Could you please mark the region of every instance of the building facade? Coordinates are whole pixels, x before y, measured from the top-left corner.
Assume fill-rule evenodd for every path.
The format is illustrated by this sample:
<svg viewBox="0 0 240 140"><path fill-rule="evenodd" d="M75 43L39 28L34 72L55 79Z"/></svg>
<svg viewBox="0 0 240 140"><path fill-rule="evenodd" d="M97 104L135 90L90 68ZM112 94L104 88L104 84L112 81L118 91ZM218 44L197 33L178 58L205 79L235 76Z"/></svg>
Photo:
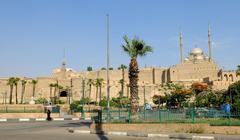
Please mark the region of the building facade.
<svg viewBox="0 0 240 140"><path fill-rule="evenodd" d="M139 78L139 101L141 105L144 101L144 94L147 102L151 103L153 95L157 94L161 94L161 89L168 83L174 83L181 84L189 88L193 82L203 82L208 84L212 89L227 89L229 85L238 80L240 80L240 76L234 71L225 71L219 68L212 58L211 32L209 27L208 34L208 47L209 51L207 56L201 48L193 48L190 52L187 57L184 58L183 52L182 33L180 33L180 63L168 68L152 67L140 69ZM35 97L33 97L33 84L31 84L32 78L22 77L18 77L21 79L18 83L17 94L19 101L23 92L23 102L27 103L33 99L42 98L50 99L55 96L59 97L66 103L81 99L84 91L86 97L90 97L92 101L99 100L99 94L97 93L100 89L93 85L90 87L87 83L89 79L94 80L98 78L103 78L102 91L102 96L106 96L107 70L85 71L78 72L66 67L66 61L63 61L61 67L54 70L53 71L51 76L41 77L36 77L37 83L35 87ZM122 74L122 70L109 70L110 84L110 97L118 97L122 87L120 81L124 77L125 81L123 95L125 96L129 96L130 92L128 85L128 71L124 69L124 74ZM10 87L7 83L9 78L0 78L0 103L9 103L10 91ZM26 80L25 90L21 85L21 80ZM13 103L15 100L15 95L16 89L13 87ZM54 88L53 84L58 84L60 88Z"/></svg>

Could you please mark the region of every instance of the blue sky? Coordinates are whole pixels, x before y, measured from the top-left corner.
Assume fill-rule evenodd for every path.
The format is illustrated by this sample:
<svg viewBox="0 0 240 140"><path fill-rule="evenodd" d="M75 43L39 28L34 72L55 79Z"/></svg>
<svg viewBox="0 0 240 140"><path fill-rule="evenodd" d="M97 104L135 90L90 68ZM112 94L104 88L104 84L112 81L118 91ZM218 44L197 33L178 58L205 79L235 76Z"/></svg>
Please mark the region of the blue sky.
<svg viewBox="0 0 240 140"><path fill-rule="evenodd" d="M85 70L87 66L92 66L95 70L106 66L106 14L110 13L110 46L111 58L110 65L115 68L122 64L128 65L129 61L129 57L122 51L121 45L123 42L122 36L127 35L130 37L138 36L154 48L154 53L138 59L140 67L149 66L162 66L167 67L179 63L179 30L183 32L184 53L185 57L190 50L196 46L201 48L208 54L207 37L208 22L212 25L213 43L213 54L214 60L218 63L220 68L231 69L235 69L239 63L240 41L240 1L236 0L194 0L127 0L63 0L0 0L0 77L15 76L26 76L30 77L50 75L53 69L60 66L61 61L63 57L63 50L66 50L67 65L72 68L78 71Z"/></svg>

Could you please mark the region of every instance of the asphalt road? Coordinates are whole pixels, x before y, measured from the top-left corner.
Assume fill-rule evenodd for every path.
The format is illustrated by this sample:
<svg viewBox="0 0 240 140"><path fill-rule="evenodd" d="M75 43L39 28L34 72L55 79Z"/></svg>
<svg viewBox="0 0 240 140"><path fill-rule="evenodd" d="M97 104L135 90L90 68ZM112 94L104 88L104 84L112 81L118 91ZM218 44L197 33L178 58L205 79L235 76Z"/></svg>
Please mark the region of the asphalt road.
<svg viewBox="0 0 240 140"><path fill-rule="evenodd" d="M80 121L58 121L60 122L54 121L56 122L0 122L0 140L124 140L150 140L150 138L131 137L125 136L110 136L89 134L69 133L66 129L75 127L83 129L89 129L89 123ZM156 139L151 139L154 140L158 140Z"/></svg>

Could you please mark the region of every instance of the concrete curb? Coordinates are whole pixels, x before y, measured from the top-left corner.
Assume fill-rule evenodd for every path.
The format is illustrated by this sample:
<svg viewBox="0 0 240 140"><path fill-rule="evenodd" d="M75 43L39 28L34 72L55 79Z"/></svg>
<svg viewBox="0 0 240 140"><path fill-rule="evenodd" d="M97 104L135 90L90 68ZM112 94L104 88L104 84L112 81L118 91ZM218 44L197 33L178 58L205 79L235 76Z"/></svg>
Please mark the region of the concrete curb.
<svg viewBox="0 0 240 140"><path fill-rule="evenodd" d="M111 131L107 132L99 131L81 130L68 129L69 132L71 133L88 134L95 134L108 135L123 136L140 137L158 138L162 138L177 139L181 139L198 140L215 140L215 137L213 136L196 135L186 134L154 134L148 133L150 134L145 133L133 132L125 132Z"/></svg>
<svg viewBox="0 0 240 140"><path fill-rule="evenodd" d="M0 123L3 122L28 122L32 121L30 122L37 121L47 121L46 118L18 118L10 119L4 118L0 118ZM72 120L76 121L77 120L91 120L91 118L79 119L81 118L53 118L52 121L61 121Z"/></svg>

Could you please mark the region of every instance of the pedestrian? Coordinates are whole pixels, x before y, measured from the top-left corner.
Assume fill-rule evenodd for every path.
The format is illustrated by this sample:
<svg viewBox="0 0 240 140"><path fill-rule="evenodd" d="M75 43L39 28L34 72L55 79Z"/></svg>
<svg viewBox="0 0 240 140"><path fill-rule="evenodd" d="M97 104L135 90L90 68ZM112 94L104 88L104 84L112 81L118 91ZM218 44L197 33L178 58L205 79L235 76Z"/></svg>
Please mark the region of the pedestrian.
<svg viewBox="0 0 240 140"><path fill-rule="evenodd" d="M52 120L51 116L51 112L48 108L47 113L47 120L50 121Z"/></svg>

